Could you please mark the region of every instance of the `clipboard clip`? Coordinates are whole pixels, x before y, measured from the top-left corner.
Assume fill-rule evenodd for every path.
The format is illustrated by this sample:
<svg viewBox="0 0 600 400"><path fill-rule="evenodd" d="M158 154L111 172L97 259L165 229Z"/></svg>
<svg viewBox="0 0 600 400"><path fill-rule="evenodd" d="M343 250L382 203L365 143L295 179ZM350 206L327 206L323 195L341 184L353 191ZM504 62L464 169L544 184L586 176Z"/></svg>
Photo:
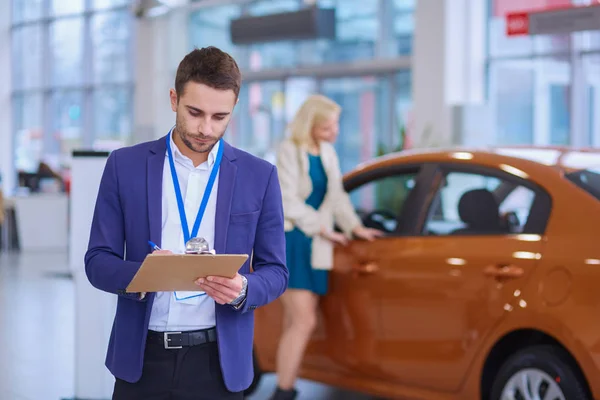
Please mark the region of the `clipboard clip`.
<svg viewBox="0 0 600 400"><path fill-rule="evenodd" d="M204 251L190 251L186 250L185 253L186 254L199 254L197 255L208 254L215 255L216 253L214 249L210 250Z"/></svg>
<svg viewBox="0 0 600 400"><path fill-rule="evenodd" d="M195 237L186 242L185 249L185 254L209 254L214 255L216 254L214 249L210 249L208 242L203 238L199 237Z"/></svg>

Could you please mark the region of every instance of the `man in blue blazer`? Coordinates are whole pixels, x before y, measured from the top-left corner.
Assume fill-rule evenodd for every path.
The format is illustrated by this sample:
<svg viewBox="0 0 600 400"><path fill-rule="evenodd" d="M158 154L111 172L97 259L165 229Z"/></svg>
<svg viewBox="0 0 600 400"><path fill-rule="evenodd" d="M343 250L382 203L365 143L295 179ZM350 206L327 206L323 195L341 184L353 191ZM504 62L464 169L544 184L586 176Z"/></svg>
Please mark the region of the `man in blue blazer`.
<svg viewBox="0 0 600 400"><path fill-rule="evenodd" d="M172 110L176 113L176 124L168 134L158 140L119 149L110 153L100 184L85 261L87 277L94 287L119 296L105 364L116 378L113 399L240 399L253 378L252 350L254 326L253 310L278 298L287 288L288 274L285 264L285 244L281 195L276 168L271 164L233 147L222 139L238 99L241 77L237 64L229 55L214 47L193 50L180 63L170 97ZM149 252L182 253L203 242L218 253L251 255L234 278L212 277L197 281L198 291L189 292L127 293L126 289Z"/></svg>

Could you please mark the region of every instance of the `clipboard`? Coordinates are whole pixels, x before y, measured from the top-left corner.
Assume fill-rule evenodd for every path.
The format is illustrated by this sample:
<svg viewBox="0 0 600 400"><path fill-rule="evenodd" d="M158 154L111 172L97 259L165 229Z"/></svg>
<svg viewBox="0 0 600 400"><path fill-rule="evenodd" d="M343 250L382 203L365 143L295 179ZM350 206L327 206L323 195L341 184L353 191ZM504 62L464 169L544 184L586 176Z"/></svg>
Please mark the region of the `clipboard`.
<svg viewBox="0 0 600 400"><path fill-rule="evenodd" d="M129 293L171 291L197 291L201 289L193 282L199 278L211 275L232 278L248 258L247 254L148 254L125 291Z"/></svg>

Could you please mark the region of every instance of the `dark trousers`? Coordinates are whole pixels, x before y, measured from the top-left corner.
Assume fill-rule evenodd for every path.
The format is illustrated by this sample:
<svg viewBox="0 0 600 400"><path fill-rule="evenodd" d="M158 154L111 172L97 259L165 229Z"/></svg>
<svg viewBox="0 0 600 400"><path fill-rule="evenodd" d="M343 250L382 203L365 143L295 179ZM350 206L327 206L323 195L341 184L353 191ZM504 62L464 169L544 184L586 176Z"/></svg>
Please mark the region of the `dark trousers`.
<svg viewBox="0 0 600 400"><path fill-rule="evenodd" d="M166 349L159 343L149 341L146 346L142 376L137 383L129 383L117 378L115 384L113 395L113 400L230 400L243 400L243 392L232 393L227 390L224 384L220 366L217 343L213 342L177 349Z"/></svg>

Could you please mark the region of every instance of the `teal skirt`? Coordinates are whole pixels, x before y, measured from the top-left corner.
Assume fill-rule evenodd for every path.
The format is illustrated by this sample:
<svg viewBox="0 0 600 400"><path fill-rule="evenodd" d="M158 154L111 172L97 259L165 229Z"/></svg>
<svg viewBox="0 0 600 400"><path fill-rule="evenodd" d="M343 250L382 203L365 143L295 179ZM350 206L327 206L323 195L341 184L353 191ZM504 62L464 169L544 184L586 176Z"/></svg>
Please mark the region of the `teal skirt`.
<svg viewBox="0 0 600 400"><path fill-rule="evenodd" d="M328 271L324 270L316 270L311 267L312 239L306 235L296 227L292 230L286 232L286 248L287 264L289 272L289 279L288 288L293 289L303 289L311 291L319 295L326 294L328 287ZM312 192L306 200L306 204L317 210L325 198L327 187L327 176L320 157L310 154L308 155L309 165L309 175L311 179L313 188Z"/></svg>
<svg viewBox="0 0 600 400"><path fill-rule="evenodd" d="M292 229L294 230L285 232L286 242L286 250L287 264L289 272L289 279L288 288L293 289L303 289L308 290L318 295L326 295L328 287L328 270L316 270L311 267L312 238L307 236L297 228Z"/></svg>

